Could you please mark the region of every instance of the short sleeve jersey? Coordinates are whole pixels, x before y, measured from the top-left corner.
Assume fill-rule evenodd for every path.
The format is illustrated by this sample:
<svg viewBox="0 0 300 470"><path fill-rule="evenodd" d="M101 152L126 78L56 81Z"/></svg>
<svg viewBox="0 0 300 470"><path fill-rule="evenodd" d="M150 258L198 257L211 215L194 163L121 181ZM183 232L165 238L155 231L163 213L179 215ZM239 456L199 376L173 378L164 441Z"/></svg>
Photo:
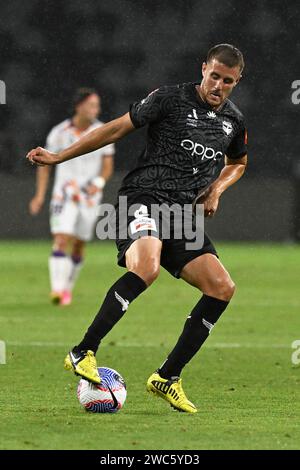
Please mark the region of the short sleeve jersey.
<svg viewBox="0 0 300 470"><path fill-rule="evenodd" d="M173 86L165 86L154 91L141 101L133 103L130 107L130 115L133 125L138 128L148 125L147 140L145 149L139 158L136 167L124 179L119 194L127 194L137 192L150 193L156 196L159 201L182 204L193 202L199 191L210 185L218 175L220 171L219 161L224 159L225 155L231 159L239 159L247 153L247 135L243 116L239 109L227 98L218 112L201 99L196 88L197 83L187 83Z"/></svg>

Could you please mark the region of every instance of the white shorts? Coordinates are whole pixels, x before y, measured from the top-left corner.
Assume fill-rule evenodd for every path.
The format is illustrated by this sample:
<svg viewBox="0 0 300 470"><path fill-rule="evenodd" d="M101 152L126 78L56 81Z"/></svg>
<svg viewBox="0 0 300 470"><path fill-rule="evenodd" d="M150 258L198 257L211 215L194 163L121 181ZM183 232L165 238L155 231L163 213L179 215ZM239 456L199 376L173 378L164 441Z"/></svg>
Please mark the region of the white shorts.
<svg viewBox="0 0 300 470"><path fill-rule="evenodd" d="M60 201L56 199L52 199L50 205L50 227L52 235L60 233L74 236L83 241L89 241L93 238L97 216L99 204L100 201L96 204L89 206L85 203L75 202L71 200L66 200Z"/></svg>

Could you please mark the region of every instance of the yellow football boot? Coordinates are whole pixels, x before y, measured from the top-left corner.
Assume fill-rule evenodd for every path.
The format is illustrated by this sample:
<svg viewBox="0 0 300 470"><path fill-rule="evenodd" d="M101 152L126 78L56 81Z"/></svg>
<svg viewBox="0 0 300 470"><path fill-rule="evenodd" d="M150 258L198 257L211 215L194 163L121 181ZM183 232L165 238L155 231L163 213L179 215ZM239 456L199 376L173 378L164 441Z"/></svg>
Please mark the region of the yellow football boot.
<svg viewBox="0 0 300 470"><path fill-rule="evenodd" d="M86 351L77 351L73 350L69 352L64 361L64 366L66 370L73 370L75 374L80 376L85 379L93 383L100 384L101 380L98 372L96 360L94 353L90 350Z"/></svg>
<svg viewBox="0 0 300 470"><path fill-rule="evenodd" d="M196 413L197 409L187 398L182 388L182 379L178 378L174 380L168 380L161 377L158 372L154 372L149 378L147 382L147 391L154 394L159 397L160 397L169 402L171 406L176 410L183 412L192 413Z"/></svg>

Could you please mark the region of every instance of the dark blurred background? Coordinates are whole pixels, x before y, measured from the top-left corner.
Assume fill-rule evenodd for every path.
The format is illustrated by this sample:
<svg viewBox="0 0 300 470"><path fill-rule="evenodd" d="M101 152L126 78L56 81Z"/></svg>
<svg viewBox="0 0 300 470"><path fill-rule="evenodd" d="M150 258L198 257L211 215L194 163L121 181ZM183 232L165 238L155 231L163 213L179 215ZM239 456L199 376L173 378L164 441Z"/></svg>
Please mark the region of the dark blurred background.
<svg viewBox="0 0 300 470"><path fill-rule="evenodd" d="M27 2L12 0L0 3L0 80L5 81L7 89L6 105L0 105L0 237L48 237L47 207L42 215L34 219L28 215L28 202L34 191L34 169L25 162L24 155L34 146L43 145L49 129L70 115L70 99L78 86L91 86L98 89L102 97L103 109L102 120L106 121L127 112L129 103L140 99L160 85L200 80L201 64L211 46L221 42L233 43L244 52L246 64L243 79L231 97L242 110L248 123L249 147L249 163L246 176L223 196L219 214L211 224L210 232L215 238L239 240L247 239L292 241L300 237L299 216L300 208L297 175L297 162L300 158L300 141L298 134L300 106L292 103L292 81L300 79L299 60L300 47L299 34L300 7L297 1L279 1L159 0L85 0L31 0ZM144 130L135 133L117 144L116 173L106 192L106 201L113 201L121 178L133 165L144 144Z"/></svg>

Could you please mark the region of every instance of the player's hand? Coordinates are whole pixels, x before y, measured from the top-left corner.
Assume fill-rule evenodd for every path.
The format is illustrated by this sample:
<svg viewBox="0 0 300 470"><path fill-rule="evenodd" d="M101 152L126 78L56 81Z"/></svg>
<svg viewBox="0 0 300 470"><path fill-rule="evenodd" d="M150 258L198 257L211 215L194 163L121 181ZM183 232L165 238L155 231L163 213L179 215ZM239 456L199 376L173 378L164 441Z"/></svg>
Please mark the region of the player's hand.
<svg viewBox="0 0 300 470"><path fill-rule="evenodd" d="M30 202L29 205L29 210L30 214L34 216L38 214L40 211L43 205L44 201L44 199L38 196L34 196Z"/></svg>
<svg viewBox="0 0 300 470"><path fill-rule="evenodd" d="M204 207L204 217L213 217L218 208L219 203L220 193L212 187L210 187L210 189L205 196L203 201Z"/></svg>
<svg viewBox="0 0 300 470"><path fill-rule="evenodd" d="M59 163L58 154L50 152L45 149L41 147L36 147L38 148L33 149L26 155L26 159L28 159L29 160L31 164L35 164L40 166L47 165L53 165Z"/></svg>
<svg viewBox="0 0 300 470"><path fill-rule="evenodd" d="M218 208L219 200L219 194L212 191L205 201L204 202L204 216L207 217L213 217Z"/></svg>
<svg viewBox="0 0 300 470"><path fill-rule="evenodd" d="M220 193L211 186L209 186L209 187L199 194L196 200L196 204L203 204L204 206L204 216L207 217L213 217L218 207L220 195Z"/></svg>
<svg viewBox="0 0 300 470"><path fill-rule="evenodd" d="M86 188L86 192L89 196L93 196L98 193L103 191L101 190L95 185L91 183L89 184L88 184Z"/></svg>

